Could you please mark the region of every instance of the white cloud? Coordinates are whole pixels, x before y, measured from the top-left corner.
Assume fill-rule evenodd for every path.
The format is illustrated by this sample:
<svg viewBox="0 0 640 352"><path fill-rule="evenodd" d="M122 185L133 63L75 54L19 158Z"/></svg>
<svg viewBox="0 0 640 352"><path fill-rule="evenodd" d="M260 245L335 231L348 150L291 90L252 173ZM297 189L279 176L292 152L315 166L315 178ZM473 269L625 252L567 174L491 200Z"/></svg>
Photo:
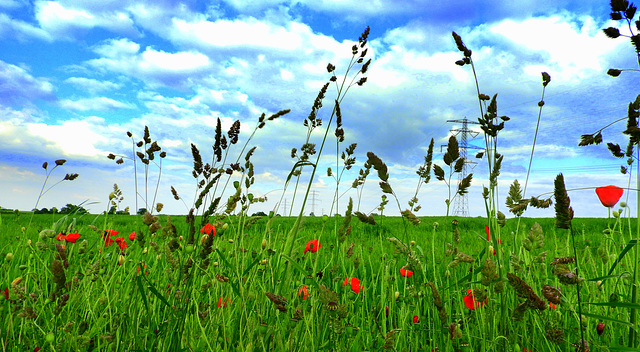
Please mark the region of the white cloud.
<svg viewBox="0 0 640 352"><path fill-rule="evenodd" d="M0 60L0 104L6 104L10 105L15 104L34 102L38 99L50 100L55 98L53 85L43 78L35 78L23 68L10 64Z"/></svg>
<svg viewBox="0 0 640 352"><path fill-rule="evenodd" d="M95 117L82 120L68 120L59 125L49 125L42 123L29 124L26 127L28 133L36 138L40 138L45 141L45 147L60 150L66 156L71 157L75 156L94 157L100 157L106 154L95 146L99 144L108 144L110 139L101 132L106 128L105 120Z"/></svg>
<svg viewBox="0 0 640 352"><path fill-rule="evenodd" d="M0 38L16 38L22 41L32 38L34 38L46 41L52 41L53 39L49 33L44 30L24 21L18 20L10 17L4 13L0 13Z"/></svg>
<svg viewBox="0 0 640 352"><path fill-rule="evenodd" d="M86 62L90 66L106 72L114 72L137 78L143 81L148 85L154 87L160 85L175 88L184 88L199 76L207 75L212 64L206 55L193 51L186 51L171 53L157 50L147 46L144 52L140 52L140 45L127 39L119 39L117 40L110 40L94 49L95 52L103 56Z"/></svg>
<svg viewBox="0 0 640 352"><path fill-rule="evenodd" d="M59 101L59 104L62 108L71 110L80 111L106 111L116 109L134 109L137 107L133 104L120 102L106 97L94 97L90 98L86 98L74 100L66 99Z"/></svg>
<svg viewBox="0 0 640 352"><path fill-rule="evenodd" d="M115 83L110 81L103 81L82 77L71 77L67 79L66 78L65 82L92 93L107 91L119 90L123 85L119 83Z"/></svg>
<svg viewBox="0 0 640 352"><path fill-rule="evenodd" d="M540 54L539 62L527 62L523 69L525 73L537 75L540 71L540 64L543 62L554 70L555 76L561 80L580 80L594 71L606 71L604 59L620 45L620 41L615 41L608 38L602 33L603 23L596 22L593 18L585 16L575 16L565 11L559 15L547 17L536 17L523 20L514 20L508 19L492 25L488 26L487 30L495 36L502 37L510 41L512 48L516 48L524 54Z"/></svg>
<svg viewBox="0 0 640 352"><path fill-rule="evenodd" d="M112 31L118 33L133 35L137 34L133 21L125 11L91 11L91 9L75 8L73 6L65 7L62 3L51 1L36 1L35 6L35 18L43 29L52 36L58 38L69 39L76 38L78 29L83 31L94 28L104 28Z"/></svg>

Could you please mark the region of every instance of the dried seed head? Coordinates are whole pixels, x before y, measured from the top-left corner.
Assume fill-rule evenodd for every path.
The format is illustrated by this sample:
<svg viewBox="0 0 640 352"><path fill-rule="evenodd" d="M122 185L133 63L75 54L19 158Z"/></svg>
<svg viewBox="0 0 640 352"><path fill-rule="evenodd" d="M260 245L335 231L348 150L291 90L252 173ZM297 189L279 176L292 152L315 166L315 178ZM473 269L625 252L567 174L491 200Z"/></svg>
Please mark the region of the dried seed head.
<svg viewBox="0 0 640 352"><path fill-rule="evenodd" d="M44 162L42 165L42 168L46 170L48 166L48 162Z"/></svg>

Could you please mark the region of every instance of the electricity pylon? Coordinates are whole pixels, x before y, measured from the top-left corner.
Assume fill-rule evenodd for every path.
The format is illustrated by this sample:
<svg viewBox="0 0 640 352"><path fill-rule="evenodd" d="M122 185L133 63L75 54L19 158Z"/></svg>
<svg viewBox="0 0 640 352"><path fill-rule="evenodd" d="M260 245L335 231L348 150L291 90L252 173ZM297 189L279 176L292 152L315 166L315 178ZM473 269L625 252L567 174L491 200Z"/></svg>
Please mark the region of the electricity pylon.
<svg viewBox="0 0 640 352"><path fill-rule="evenodd" d="M462 170L459 174L459 183L467 176L469 163L475 166L478 162L467 160L467 149L483 149L468 144L468 140L476 137L480 133L468 129L468 124L480 124L477 122L469 121L466 117L463 119L451 120L447 120L447 122L456 123L462 123L462 128L454 128L450 130L457 139L458 141L460 155L465 161ZM454 216L465 217L469 216L467 194L466 194L456 196L454 203L453 212Z"/></svg>

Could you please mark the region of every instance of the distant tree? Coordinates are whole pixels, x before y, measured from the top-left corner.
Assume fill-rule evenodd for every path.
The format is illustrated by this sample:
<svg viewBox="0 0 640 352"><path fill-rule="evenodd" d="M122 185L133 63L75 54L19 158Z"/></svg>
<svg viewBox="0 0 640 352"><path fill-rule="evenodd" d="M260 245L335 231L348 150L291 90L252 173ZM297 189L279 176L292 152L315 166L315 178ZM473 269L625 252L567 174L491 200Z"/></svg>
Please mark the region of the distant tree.
<svg viewBox="0 0 640 352"><path fill-rule="evenodd" d="M254 213L253 212L252 216L267 216L267 214L265 212L261 211L258 212Z"/></svg>
<svg viewBox="0 0 640 352"><path fill-rule="evenodd" d="M87 214L87 210L81 206L70 204L68 204L64 206L64 207L60 209L59 213L62 214L72 214L70 213Z"/></svg>
<svg viewBox="0 0 640 352"><path fill-rule="evenodd" d="M50 213L55 214L57 214L59 211L60 210L56 207L52 207L50 210Z"/></svg>
<svg viewBox="0 0 640 352"><path fill-rule="evenodd" d="M144 215L147 211L147 209L145 208L139 208L137 212L138 215Z"/></svg>
<svg viewBox="0 0 640 352"><path fill-rule="evenodd" d="M109 215L113 215L116 214L117 210L116 206L114 205L112 206L111 206L108 212Z"/></svg>
<svg viewBox="0 0 640 352"><path fill-rule="evenodd" d="M315 217L315 216L314 212L312 212L308 215L311 217Z"/></svg>

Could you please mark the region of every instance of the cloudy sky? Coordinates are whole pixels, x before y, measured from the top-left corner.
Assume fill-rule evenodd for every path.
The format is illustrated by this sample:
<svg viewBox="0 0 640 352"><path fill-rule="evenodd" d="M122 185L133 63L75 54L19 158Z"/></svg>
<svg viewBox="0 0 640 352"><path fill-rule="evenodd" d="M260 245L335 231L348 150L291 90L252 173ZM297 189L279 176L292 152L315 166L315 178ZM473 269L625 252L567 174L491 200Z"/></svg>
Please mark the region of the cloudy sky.
<svg viewBox="0 0 640 352"><path fill-rule="evenodd" d="M283 213L284 203L298 210L311 168L303 169L299 191L294 200L294 183L283 193L286 178L296 160L291 158L291 148L300 149L308 133L303 124L322 85L331 77L325 67L332 62L340 79L351 58L351 48L368 25L370 29L367 57L372 59L364 86L352 86L342 104L345 139L339 150L357 142L355 166L341 177L339 211L343 213L349 197L358 202L358 193L350 187L371 150L389 166L390 182L404 210L419 181L415 172L422 163L431 137L436 141L434 160L443 166L440 145L445 144L452 129L462 127L446 120L462 119L477 120L479 111L471 67L454 65L461 58L450 32L458 32L472 52L482 94L498 95L498 113L512 118L499 136L499 151L505 155L500 181L501 209L506 213L504 198L513 180L525 181L542 88L541 71L550 73L527 195L540 195L552 191L555 174L563 172L568 189L614 184L625 188L630 179L618 171L625 160L612 158L604 145L578 148L579 137L626 115L628 102L634 100L640 81L636 72L625 72L617 79L606 75L607 68L639 68L628 38L608 39L601 30L612 25L629 34L623 22L611 21L609 1L390 1L261 0L191 1L46 1L0 0L0 207L32 210L47 175L41 164L64 158L68 162L52 172L47 188L69 173L79 173L77 180L61 182L43 196L37 208L83 203L94 214L105 210L114 183L124 191L121 207L136 208L130 131L138 142L146 126L167 156L162 162L156 200L166 205L162 213L183 214L193 205L197 181L192 175L191 142L199 147L205 162L211 160L217 118L226 132L235 120L242 122L239 143L230 147L227 162L235 160L263 114L291 108L291 113L268 123L253 136L247 148L254 146L255 183L250 190L257 196L267 196L267 202L254 204L249 212L273 210L282 198L278 212ZM326 173L327 166L336 171L336 146L332 125L306 212L330 213L336 181ZM423 208L416 215L444 215L447 186L433 179L417 195ZM467 198L471 216L483 216L482 184L488 185L486 159L470 169L475 175ZM577 217L607 216L592 189L569 192ZM381 195L374 172L370 174L359 202L362 213L375 212ZM325 123L311 134L311 143L321 144L337 88L331 85L318 116ZM156 189L160 164L152 164L148 169L146 199L151 202ZM604 131L604 140L625 145L622 122ZM145 169L138 168L138 208L145 205ZM553 210L529 210L526 216L553 216ZM128 157L121 166L106 157L111 153ZM484 148L483 137L469 141L470 146ZM174 186L184 201L174 201L169 187ZM400 213L392 199L384 213Z"/></svg>

